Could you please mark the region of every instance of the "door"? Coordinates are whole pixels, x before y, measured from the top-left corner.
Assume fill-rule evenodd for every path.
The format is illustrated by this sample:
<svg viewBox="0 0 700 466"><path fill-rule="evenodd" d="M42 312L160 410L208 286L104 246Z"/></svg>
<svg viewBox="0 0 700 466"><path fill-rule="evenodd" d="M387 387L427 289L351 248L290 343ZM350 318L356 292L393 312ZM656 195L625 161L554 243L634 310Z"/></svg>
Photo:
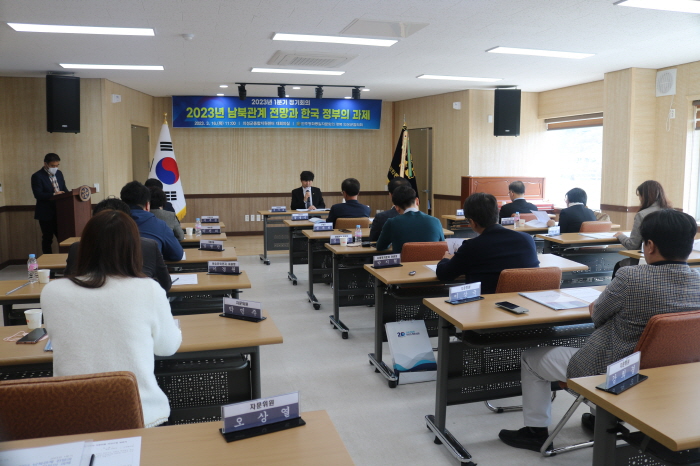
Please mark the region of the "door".
<svg viewBox="0 0 700 466"><path fill-rule="evenodd" d="M412 159L420 201L420 211L431 215L433 189L432 188L432 128L408 129Z"/></svg>
<svg viewBox="0 0 700 466"><path fill-rule="evenodd" d="M144 183L148 178L150 166L149 129L146 127L131 125L132 147L132 179Z"/></svg>

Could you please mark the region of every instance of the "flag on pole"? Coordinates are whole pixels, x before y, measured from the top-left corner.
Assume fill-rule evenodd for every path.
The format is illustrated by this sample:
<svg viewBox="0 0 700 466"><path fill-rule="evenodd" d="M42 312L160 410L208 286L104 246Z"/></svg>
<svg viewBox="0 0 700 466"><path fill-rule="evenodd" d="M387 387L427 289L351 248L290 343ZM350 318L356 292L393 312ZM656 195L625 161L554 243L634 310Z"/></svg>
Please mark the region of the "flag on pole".
<svg viewBox="0 0 700 466"><path fill-rule="evenodd" d="M413 189L418 193L415 174L411 154L409 136L406 125L404 124L396 147L387 177L389 182L393 178L398 177L402 177L406 179L410 182Z"/></svg>
<svg viewBox="0 0 700 466"><path fill-rule="evenodd" d="M150 169L149 178L155 178L159 180L163 183L163 190L166 196L166 200L172 203L176 214L179 220L183 219L186 213L186 203L180 177L180 175L174 152L167 122L167 115L166 113L164 121L161 131L158 143Z"/></svg>

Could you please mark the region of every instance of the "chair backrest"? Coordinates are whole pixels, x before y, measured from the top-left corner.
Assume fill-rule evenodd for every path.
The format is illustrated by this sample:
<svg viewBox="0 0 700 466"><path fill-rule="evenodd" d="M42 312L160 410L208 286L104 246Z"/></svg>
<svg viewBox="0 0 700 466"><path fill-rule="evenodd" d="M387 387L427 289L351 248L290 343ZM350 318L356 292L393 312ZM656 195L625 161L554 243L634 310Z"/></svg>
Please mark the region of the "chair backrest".
<svg viewBox="0 0 700 466"><path fill-rule="evenodd" d="M649 320L636 346L635 351L641 351L641 357L640 368L643 369L696 362L700 361L700 315L700 310L675 313L657 314Z"/></svg>
<svg viewBox="0 0 700 466"><path fill-rule="evenodd" d="M340 218L336 219L335 226L336 229L349 229L354 231L354 230L358 224L363 228L369 228L369 217L360 217L358 218Z"/></svg>
<svg viewBox="0 0 700 466"><path fill-rule="evenodd" d="M145 427L136 377L133 373L122 371L70 376L33 378L5 381L0 382L0 440L4 441L129 429Z"/></svg>
<svg viewBox="0 0 700 466"><path fill-rule="evenodd" d="M587 221L582 223L580 229L580 233L589 232L589 233L596 232L607 232L611 230L612 224L610 221Z"/></svg>
<svg viewBox="0 0 700 466"><path fill-rule="evenodd" d="M401 261L405 262L430 261L441 260L446 252L448 252L448 247L445 241L439 242L416 242L404 243L401 252Z"/></svg>
<svg viewBox="0 0 700 466"><path fill-rule="evenodd" d="M537 220L535 219L537 219L535 215L536 214L528 213L520 213L520 219L527 221ZM514 217L515 215L516 214L512 214L511 217Z"/></svg>
<svg viewBox="0 0 700 466"><path fill-rule="evenodd" d="M538 291L544 290L559 289L561 284L561 279L562 273L560 267L544 267L540 268L505 269L500 274L495 293Z"/></svg>

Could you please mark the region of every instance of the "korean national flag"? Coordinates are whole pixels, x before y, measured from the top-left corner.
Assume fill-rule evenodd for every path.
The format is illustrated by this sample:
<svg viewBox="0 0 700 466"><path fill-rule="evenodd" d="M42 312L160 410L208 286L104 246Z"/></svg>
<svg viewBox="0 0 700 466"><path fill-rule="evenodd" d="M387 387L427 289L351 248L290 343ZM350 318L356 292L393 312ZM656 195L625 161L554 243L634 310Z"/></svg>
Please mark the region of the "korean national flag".
<svg viewBox="0 0 700 466"><path fill-rule="evenodd" d="M179 171L174 152L167 122L167 119L163 124L158 143L149 174L149 178L155 178L159 180L163 183L163 190L166 196L166 200L172 203L178 219L182 220L186 213L186 205Z"/></svg>

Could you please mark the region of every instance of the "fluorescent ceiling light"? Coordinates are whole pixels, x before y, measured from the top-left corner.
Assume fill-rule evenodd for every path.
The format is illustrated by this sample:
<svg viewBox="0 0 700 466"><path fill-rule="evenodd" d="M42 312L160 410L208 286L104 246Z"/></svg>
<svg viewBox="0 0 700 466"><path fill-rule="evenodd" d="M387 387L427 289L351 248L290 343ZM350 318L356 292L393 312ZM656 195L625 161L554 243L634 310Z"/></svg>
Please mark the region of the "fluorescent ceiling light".
<svg viewBox="0 0 700 466"><path fill-rule="evenodd" d="M220 96L224 96L224 94L222 93L218 93L215 95Z"/></svg>
<svg viewBox="0 0 700 466"><path fill-rule="evenodd" d="M301 88L302 87L295 86L291 88L294 90L300 90Z"/></svg>
<svg viewBox="0 0 700 466"><path fill-rule="evenodd" d="M345 96L344 99L352 99L352 97L350 96Z"/></svg>
<svg viewBox="0 0 700 466"><path fill-rule="evenodd" d="M587 58L593 56L594 54L555 51L531 49L522 48L500 47L501 46L486 50L485 52L506 54L527 55L538 56L562 58L579 59Z"/></svg>
<svg viewBox="0 0 700 466"><path fill-rule="evenodd" d="M229 86L224 84L219 86L221 88L228 88Z"/></svg>
<svg viewBox="0 0 700 466"><path fill-rule="evenodd" d="M502 78L490 78L468 77L452 76L430 75L421 75L416 78L423 79L448 80L463 81L488 82L494 82L502 80Z"/></svg>
<svg viewBox="0 0 700 466"><path fill-rule="evenodd" d="M85 69L108 70L164 70L164 67L159 65L155 66L139 65L109 65L87 64L60 64L61 67L68 69Z"/></svg>
<svg viewBox="0 0 700 466"><path fill-rule="evenodd" d="M358 45L381 46L388 47L398 42L397 40L385 39L373 39L357 37L341 36L331 36L315 35L295 34L277 33L273 36L273 40L292 41L311 42L332 43Z"/></svg>
<svg viewBox="0 0 700 466"><path fill-rule="evenodd" d="M77 26L57 25L27 24L23 23L6 23L16 31L21 32L67 33L84 34L119 35L148 36L155 36L153 28L130 28L108 27Z"/></svg>
<svg viewBox="0 0 700 466"><path fill-rule="evenodd" d="M335 75L333 76L341 75L345 73L344 71L333 71L311 70L301 70L285 69L263 68L252 68L251 72L260 73L279 73L298 74L321 75Z"/></svg>
<svg viewBox="0 0 700 466"><path fill-rule="evenodd" d="M370 91L370 89L366 88L362 88L362 91L365 92Z"/></svg>
<svg viewBox="0 0 700 466"><path fill-rule="evenodd" d="M700 2L692 0L622 0L615 3L615 5L633 7L679 12L694 13L700 13Z"/></svg>

